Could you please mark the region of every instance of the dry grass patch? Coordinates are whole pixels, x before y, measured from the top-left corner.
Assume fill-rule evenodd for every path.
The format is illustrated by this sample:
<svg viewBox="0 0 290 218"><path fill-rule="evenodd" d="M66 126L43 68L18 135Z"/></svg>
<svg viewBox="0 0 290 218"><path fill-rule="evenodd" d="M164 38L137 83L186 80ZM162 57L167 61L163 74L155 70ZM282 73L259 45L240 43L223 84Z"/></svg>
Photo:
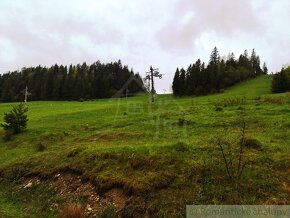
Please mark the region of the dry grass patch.
<svg viewBox="0 0 290 218"><path fill-rule="evenodd" d="M65 206L60 212L58 216L58 218L83 218L84 216L84 208L81 204L75 203L70 203L66 205Z"/></svg>

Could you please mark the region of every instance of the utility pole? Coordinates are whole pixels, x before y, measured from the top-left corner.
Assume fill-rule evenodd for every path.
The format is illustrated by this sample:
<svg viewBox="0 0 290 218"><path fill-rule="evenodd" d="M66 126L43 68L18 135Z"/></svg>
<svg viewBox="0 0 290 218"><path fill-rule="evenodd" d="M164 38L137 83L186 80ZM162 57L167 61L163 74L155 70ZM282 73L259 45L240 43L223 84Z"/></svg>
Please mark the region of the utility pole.
<svg viewBox="0 0 290 218"><path fill-rule="evenodd" d="M146 79L150 81L151 83L151 99L153 103L154 101L154 96L156 93L156 91L154 85L154 77L158 77L160 79L162 78L162 74L159 73L159 69L157 68L158 69L153 69L152 65L151 67L150 65L150 71L145 73L149 74L146 77Z"/></svg>
<svg viewBox="0 0 290 218"><path fill-rule="evenodd" d="M26 87L22 92L24 95L24 101L26 104L28 96L32 94L29 92L28 93L28 88L26 85Z"/></svg>

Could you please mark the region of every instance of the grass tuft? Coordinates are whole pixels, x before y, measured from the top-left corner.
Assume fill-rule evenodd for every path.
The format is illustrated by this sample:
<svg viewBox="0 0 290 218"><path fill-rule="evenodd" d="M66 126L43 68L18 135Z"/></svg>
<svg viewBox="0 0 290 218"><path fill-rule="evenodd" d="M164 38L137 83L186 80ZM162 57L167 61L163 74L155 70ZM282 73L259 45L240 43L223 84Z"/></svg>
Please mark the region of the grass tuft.
<svg viewBox="0 0 290 218"><path fill-rule="evenodd" d="M36 150L39 152L43 152L46 148L46 146L41 142L40 142L36 144Z"/></svg>
<svg viewBox="0 0 290 218"><path fill-rule="evenodd" d="M245 147L250 148L251 148L255 149L260 150L262 149L262 145L260 141L256 139L252 138L246 138L244 142Z"/></svg>

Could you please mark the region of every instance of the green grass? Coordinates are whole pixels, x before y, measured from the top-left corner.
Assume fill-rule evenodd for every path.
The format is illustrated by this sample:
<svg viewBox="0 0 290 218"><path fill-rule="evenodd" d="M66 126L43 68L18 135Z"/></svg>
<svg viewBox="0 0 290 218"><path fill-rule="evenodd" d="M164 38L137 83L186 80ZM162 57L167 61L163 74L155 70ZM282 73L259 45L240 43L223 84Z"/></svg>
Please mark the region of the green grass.
<svg viewBox="0 0 290 218"><path fill-rule="evenodd" d="M21 194L11 195L7 190L12 192L18 185L19 179L31 175L48 176L60 170L68 169L78 172L85 178L93 182L102 193L115 186L120 186L133 195L140 197L124 212L134 214L130 208L139 208L139 214L147 209L153 214L162 213L168 216L185 216L185 204L262 204L274 198L281 202L289 202L289 194L283 188L283 183L289 182L289 174L290 154L289 150L290 136L290 98L289 94L271 95L270 91L271 77L262 76L237 85L221 93L208 96L175 98L171 95L158 95L155 104L151 104L147 96L142 96L119 99L109 99L81 102L29 102L29 120L27 132L16 136L9 142L0 141L0 173L4 179L0 184L0 216L22 217L31 212L31 218L40 214L44 217L55 217L56 211L43 210L40 204L28 199L36 193L27 191ZM249 154L253 162L245 170L240 187L232 187L227 178L219 150L212 144L212 139L220 134L227 127L226 136L236 137L239 126L237 121L243 116L247 125L247 137L259 140L264 148L260 151L252 150ZM9 111L15 103L0 103L0 114ZM57 197L57 194L50 195L45 192L40 200L44 204ZM43 143L47 149L39 153L36 147L38 143ZM189 120L189 125L179 126L178 119ZM25 211L26 204L34 205L34 211ZM215 111L216 105L222 105L221 111ZM24 195L29 203L20 203ZM143 199L148 200L145 207ZM1 129L0 136L5 133ZM13 182L7 186L7 181Z"/></svg>

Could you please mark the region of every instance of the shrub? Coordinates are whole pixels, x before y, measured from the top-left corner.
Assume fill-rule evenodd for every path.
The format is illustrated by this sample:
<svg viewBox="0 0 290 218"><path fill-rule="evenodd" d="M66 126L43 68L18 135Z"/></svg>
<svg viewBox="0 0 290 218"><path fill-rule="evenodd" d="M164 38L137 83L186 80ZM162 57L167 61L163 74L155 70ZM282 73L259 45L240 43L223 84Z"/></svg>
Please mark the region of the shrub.
<svg viewBox="0 0 290 218"><path fill-rule="evenodd" d="M71 204L66 205L64 209L59 213L58 218L80 218L84 217L84 207L83 209L82 205L74 203L69 203Z"/></svg>
<svg viewBox="0 0 290 218"><path fill-rule="evenodd" d="M25 104L21 103L17 106L13 107L13 109L9 112L4 114L4 121L5 123L0 125L7 131L11 131L13 135L14 134L18 134L22 132L26 129L28 119L27 118L26 111L27 113L28 109Z"/></svg>
<svg viewBox="0 0 290 218"><path fill-rule="evenodd" d="M247 163L245 152L245 146L246 136L245 138L246 125L245 121L242 121L240 129L240 134L239 138L234 141L232 141L227 138L222 134L218 136L214 139L214 143L219 149L221 153L221 158L224 163L229 180L233 183L237 183L240 179Z"/></svg>

